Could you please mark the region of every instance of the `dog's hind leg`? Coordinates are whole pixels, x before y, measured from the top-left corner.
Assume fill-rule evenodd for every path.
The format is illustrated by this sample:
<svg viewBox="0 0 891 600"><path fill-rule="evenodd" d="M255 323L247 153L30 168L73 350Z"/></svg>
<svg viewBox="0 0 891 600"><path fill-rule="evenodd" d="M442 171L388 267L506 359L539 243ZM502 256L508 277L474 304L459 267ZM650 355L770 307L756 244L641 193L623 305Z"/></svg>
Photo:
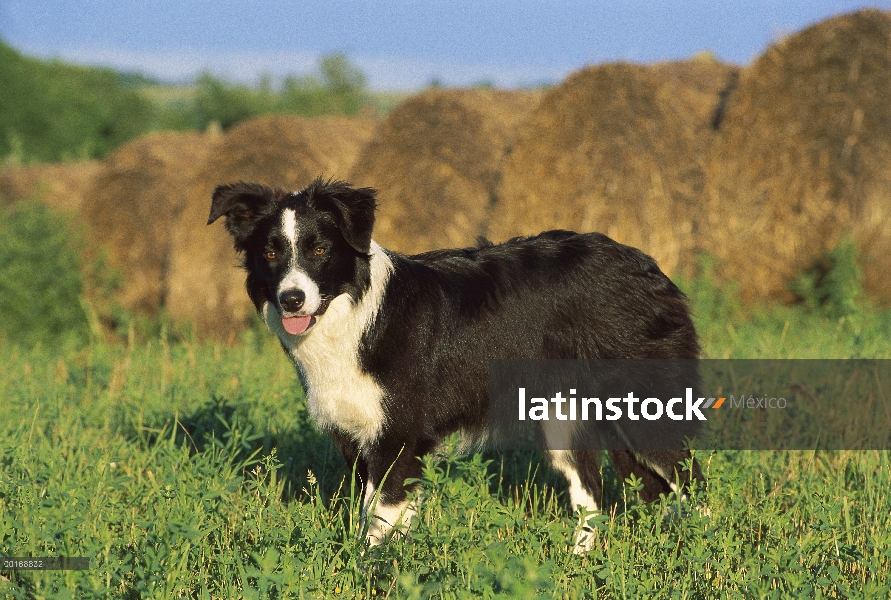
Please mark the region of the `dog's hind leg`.
<svg viewBox="0 0 891 600"><path fill-rule="evenodd" d="M694 481L702 481L704 478L697 462L693 461L691 471L683 471L680 463L690 457L688 452L680 450L640 451L615 450L610 452L617 474L622 482L632 473L643 482L641 497L646 503L658 499L659 495L673 492L685 499L684 487Z"/></svg>
<svg viewBox="0 0 891 600"><path fill-rule="evenodd" d="M563 474L567 481L569 486L570 503L579 516L579 522L574 543L573 552L577 554L584 554L592 548L596 540L596 533L587 523L587 518L596 513L600 513L600 506L598 500L601 496L602 487L600 479L599 464L597 459L598 453L593 451L549 450L549 454L552 466Z"/></svg>
<svg viewBox="0 0 891 600"><path fill-rule="evenodd" d="M641 481L643 486L640 492L641 499L645 502L651 502L659 498L659 494L667 494L673 491L667 480L663 475L670 472L666 469L660 474L647 464L639 459L639 454L628 450L611 450L610 455L620 486L632 475Z"/></svg>

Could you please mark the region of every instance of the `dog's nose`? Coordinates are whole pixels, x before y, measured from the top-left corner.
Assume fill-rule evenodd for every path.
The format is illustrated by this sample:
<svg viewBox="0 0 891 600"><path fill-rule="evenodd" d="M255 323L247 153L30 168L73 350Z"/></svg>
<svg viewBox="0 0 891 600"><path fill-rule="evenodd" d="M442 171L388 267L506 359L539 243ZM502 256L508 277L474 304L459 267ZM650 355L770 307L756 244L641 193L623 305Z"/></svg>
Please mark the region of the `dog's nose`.
<svg viewBox="0 0 891 600"><path fill-rule="evenodd" d="M294 313L300 310L304 304L305 300L305 293L300 290L289 290L281 294L279 300L282 307L286 312Z"/></svg>

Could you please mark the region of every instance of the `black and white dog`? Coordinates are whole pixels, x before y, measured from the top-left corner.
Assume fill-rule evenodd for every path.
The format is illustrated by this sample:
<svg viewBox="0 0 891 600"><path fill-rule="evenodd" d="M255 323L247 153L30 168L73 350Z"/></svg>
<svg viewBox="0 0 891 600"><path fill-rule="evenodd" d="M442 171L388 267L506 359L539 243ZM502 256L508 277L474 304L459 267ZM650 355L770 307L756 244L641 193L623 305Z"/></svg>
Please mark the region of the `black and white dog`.
<svg viewBox="0 0 891 600"><path fill-rule="evenodd" d="M421 477L420 456L435 450L444 437L456 431L479 432L488 420L488 361L501 358L696 358L700 351L685 297L648 256L602 235L552 231L499 244L405 256L385 250L372 240L377 191L319 179L297 193L242 182L219 186L214 192L208 225L223 216L237 252L243 253L248 295L297 368L313 418L335 440L349 465L356 464L366 509L376 507L367 532L372 545L382 542L394 526L408 523L416 508L410 505L405 479ZM640 451L630 448L610 453L617 473L623 479L633 472L643 480L646 501L675 489L678 462L688 457L685 451ZM568 479L571 504L588 512L597 510L602 491L596 451L550 451L551 463ZM579 553L591 547L593 536L581 528L574 547ZM681 477L684 482L702 477L696 464Z"/></svg>

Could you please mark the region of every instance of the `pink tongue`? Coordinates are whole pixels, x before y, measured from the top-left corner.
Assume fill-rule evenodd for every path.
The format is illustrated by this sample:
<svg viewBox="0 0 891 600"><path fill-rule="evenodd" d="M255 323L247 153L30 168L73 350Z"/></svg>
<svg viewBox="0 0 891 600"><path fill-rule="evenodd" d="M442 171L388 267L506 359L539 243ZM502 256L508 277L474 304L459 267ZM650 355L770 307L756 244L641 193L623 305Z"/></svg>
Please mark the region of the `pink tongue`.
<svg viewBox="0 0 891 600"><path fill-rule="evenodd" d="M310 325L312 317L310 316L304 316L302 317L288 317L282 318L282 323L285 330L292 335L299 335L306 331Z"/></svg>

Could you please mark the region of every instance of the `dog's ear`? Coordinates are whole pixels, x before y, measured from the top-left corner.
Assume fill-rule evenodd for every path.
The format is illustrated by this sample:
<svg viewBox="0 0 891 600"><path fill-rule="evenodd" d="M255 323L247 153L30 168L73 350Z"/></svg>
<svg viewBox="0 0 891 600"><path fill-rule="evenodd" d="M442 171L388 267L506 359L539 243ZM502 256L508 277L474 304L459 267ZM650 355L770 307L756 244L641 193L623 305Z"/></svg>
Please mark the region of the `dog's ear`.
<svg viewBox="0 0 891 600"><path fill-rule="evenodd" d="M375 219L376 201L377 190L370 188L352 188L348 183L337 181L331 181L324 183L318 179L314 184L315 188L310 196L313 200L328 201L328 208L334 214L339 228L346 241L358 252L365 254L369 253Z"/></svg>
<svg viewBox="0 0 891 600"><path fill-rule="evenodd" d="M238 182L231 184L221 185L216 188L213 194L209 218L207 224L210 225L222 216L226 217L225 225L226 229L233 237L236 250L244 252L247 239L253 231L259 219L268 214L273 210L276 204L276 199L274 191L265 185L253 183Z"/></svg>
<svg viewBox="0 0 891 600"><path fill-rule="evenodd" d="M376 201L377 190L370 188L353 189L346 197L335 197L335 202L338 206L341 217L340 228L345 240L358 252L365 254L369 253L375 219Z"/></svg>

